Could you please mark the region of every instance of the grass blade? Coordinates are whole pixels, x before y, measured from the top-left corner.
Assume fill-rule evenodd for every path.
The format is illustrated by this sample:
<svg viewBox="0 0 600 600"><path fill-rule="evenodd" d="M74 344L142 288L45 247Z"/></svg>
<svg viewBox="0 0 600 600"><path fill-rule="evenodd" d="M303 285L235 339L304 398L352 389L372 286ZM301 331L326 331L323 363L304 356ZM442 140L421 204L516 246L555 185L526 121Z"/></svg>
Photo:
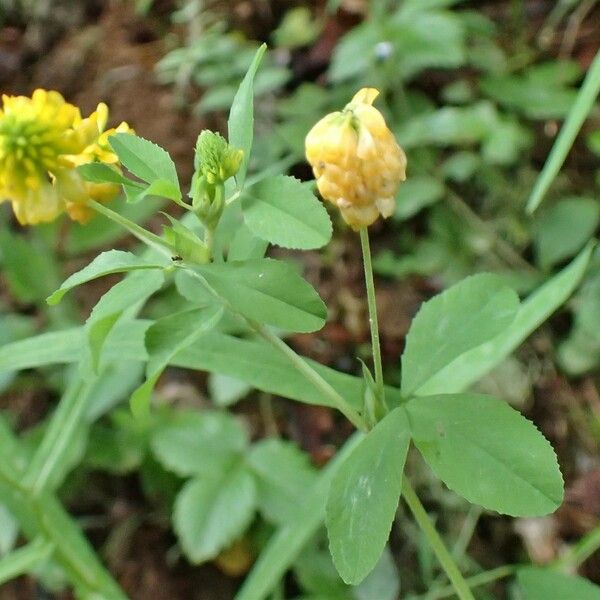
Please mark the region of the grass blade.
<svg viewBox="0 0 600 600"><path fill-rule="evenodd" d="M568 154L580 129L592 108L595 101L600 91L600 50L591 65L583 84L546 161L542 171L539 176L527 204L526 210L530 214L534 212L541 203L550 186L561 168Z"/></svg>

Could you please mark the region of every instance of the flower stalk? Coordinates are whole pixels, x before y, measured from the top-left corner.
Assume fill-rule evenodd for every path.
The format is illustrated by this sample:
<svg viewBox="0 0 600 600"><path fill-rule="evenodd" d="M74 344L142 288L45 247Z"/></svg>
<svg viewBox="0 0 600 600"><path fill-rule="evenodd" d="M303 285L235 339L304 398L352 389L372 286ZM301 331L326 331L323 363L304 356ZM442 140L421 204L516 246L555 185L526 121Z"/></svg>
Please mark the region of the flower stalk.
<svg viewBox="0 0 600 600"><path fill-rule="evenodd" d="M365 227L360 229L360 236L363 259L366 289L367 294L372 351L377 395L377 401L383 410L383 414L387 413L387 406L385 400L385 391L380 343L376 298L368 229Z"/></svg>

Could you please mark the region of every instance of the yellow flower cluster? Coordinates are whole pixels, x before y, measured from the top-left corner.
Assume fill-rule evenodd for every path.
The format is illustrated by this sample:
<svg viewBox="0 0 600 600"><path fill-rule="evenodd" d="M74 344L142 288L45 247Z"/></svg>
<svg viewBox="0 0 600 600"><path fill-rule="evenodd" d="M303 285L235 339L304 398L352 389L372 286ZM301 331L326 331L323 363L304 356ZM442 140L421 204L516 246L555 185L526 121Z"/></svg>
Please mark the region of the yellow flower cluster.
<svg viewBox="0 0 600 600"><path fill-rule="evenodd" d="M58 92L39 89L34 91L32 97L3 95L0 111L0 201L10 201L18 221L22 224L34 224L51 221L65 211L72 219L85 223L91 216L91 211L84 203L90 198L104 203L114 198L119 193L119 186L112 184L98 184L84 181L75 169L79 165L96 161L118 166L118 159L108 144L108 136L116 132L130 132L129 126L125 122L115 129L105 130L108 114L108 107L102 102L88 118L82 118L79 109L66 101Z"/></svg>
<svg viewBox="0 0 600 600"><path fill-rule="evenodd" d="M320 194L339 208L345 221L355 230L371 225L380 215L387 218L393 214L395 207L395 198L399 185L406 177L406 156L388 128L382 115L372 104L379 92L372 88L362 88L342 111L328 114L315 125L307 135L305 143L307 159L312 166Z"/></svg>

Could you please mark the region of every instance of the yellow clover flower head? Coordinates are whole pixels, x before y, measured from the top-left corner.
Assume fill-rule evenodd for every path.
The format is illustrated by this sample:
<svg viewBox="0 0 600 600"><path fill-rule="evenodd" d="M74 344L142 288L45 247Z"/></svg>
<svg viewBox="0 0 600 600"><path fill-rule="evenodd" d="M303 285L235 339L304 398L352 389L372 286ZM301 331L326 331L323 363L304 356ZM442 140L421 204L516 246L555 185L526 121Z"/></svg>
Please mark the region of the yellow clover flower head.
<svg viewBox="0 0 600 600"><path fill-rule="evenodd" d="M395 198L399 185L406 177L406 156L398 144L380 112L371 105L380 92L372 88L362 88L342 111L331 113L317 122L308 134L305 142L306 156L313 169L321 196L338 207L345 221L355 230L372 225L380 215L386 218L393 214L395 207Z"/></svg>
<svg viewBox="0 0 600 600"><path fill-rule="evenodd" d="M0 202L8 200L12 203L14 213L21 224L34 224L51 221L65 210L71 218L84 222L92 213L83 203L89 198L105 201L117 195L120 187L112 184L92 184L84 181L75 169L78 165L97 160L113 164L119 161L107 144L107 136L117 130L104 131L108 115L108 108L102 103L88 118L82 119L79 109L66 101L58 92L38 89L30 96L2 96L2 106L0 110ZM127 124L121 124L118 131L129 131Z"/></svg>

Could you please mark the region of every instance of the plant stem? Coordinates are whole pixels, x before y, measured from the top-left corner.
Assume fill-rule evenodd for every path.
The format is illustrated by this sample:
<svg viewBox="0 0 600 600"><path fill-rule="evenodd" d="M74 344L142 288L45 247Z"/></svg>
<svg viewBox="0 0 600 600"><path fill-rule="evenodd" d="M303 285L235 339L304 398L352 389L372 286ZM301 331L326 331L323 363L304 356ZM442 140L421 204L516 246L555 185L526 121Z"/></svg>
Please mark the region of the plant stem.
<svg viewBox="0 0 600 600"><path fill-rule="evenodd" d="M580 540L567 552L555 562L553 566L561 570L569 570L576 569L600 548L600 525L593 529Z"/></svg>
<svg viewBox="0 0 600 600"><path fill-rule="evenodd" d="M364 267L365 281L367 295L369 315L369 322L371 334L372 351L378 399L385 408L384 385L379 333L375 290L371 255L368 231L366 227L360 228L360 236Z"/></svg>
<svg viewBox="0 0 600 600"><path fill-rule="evenodd" d="M68 514L53 495L44 492L35 498L20 485L20 472L6 461L0 461L0 489L2 500L17 519L26 537L32 540L41 538L54 545L53 556L65 571L71 583L82 592L95 593L100 597L109 600L127 600L126 596L111 575L100 562L96 554L76 523Z"/></svg>
<svg viewBox="0 0 600 600"><path fill-rule="evenodd" d="M13 551L0 559L0 586L11 579L21 576L32 570L38 565L49 558L54 548L54 543L47 541L42 537L39 537L26 545Z"/></svg>
<svg viewBox="0 0 600 600"><path fill-rule="evenodd" d="M428 515L406 476L403 477L402 495L420 528L426 537L439 562L449 579L456 593L460 600L475 600L469 586L463 577L454 560L449 552L446 548L439 534L433 525Z"/></svg>
<svg viewBox="0 0 600 600"><path fill-rule="evenodd" d="M487 571L478 574L468 578L465 580L469 587L472 588L484 585L512 575L514 574L519 565L505 565L500 567ZM412 600L440 600L454 596L457 592L453 586L448 586L430 592Z"/></svg>
<svg viewBox="0 0 600 600"><path fill-rule="evenodd" d="M299 355L289 346L272 332L271 330L264 326L253 322L242 315L242 317L260 336L272 345L283 354L296 369L301 373L330 400L334 407L342 413L358 429L362 431L367 431L367 426L362 416L316 371Z"/></svg>
<svg viewBox="0 0 600 600"><path fill-rule="evenodd" d="M151 247L156 249L164 255L171 257L173 253L171 248L165 240L159 236L149 231L123 216L104 205L93 200L88 200L87 203L90 208L112 220L114 222L122 226L139 240Z"/></svg>
<svg viewBox="0 0 600 600"><path fill-rule="evenodd" d="M77 380L70 384L61 399L53 415L45 434L25 472L22 483L35 496L47 489L48 485L52 483L57 471L62 468L65 454L73 443L74 439L82 424L89 395L91 384L86 385Z"/></svg>
<svg viewBox="0 0 600 600"><path fill-rule="evenodd" d="M466 553L476 528L478 522L483 510L482 508L476 505L471 505L465 518L458 537L451 549L451 553L455 560L460 560Z"/></svg>
<svg viewBox="0 0 600 600"><path fill-rule="evenodd" d="M214 255L215 229L205 226L204 242L209 252L210 260L212 260Z"/></svg>

